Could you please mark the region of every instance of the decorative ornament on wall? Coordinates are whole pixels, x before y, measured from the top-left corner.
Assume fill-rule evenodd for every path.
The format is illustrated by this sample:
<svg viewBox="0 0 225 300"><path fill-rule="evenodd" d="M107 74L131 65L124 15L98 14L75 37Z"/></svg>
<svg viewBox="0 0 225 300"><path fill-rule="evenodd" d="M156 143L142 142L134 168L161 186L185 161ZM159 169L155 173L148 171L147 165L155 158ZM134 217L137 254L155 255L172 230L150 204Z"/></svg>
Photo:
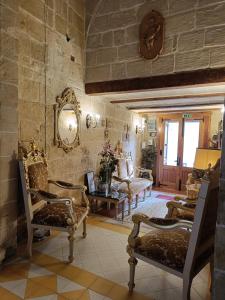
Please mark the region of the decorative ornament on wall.
<svg viewBox="0 0 225 300"><path fill-rule="evenodd" d="M140 25L139 31L140 43L140 55L145 58L148 59L153 59L157 57L158 57L162 50L164 37L164 19L162 15L158 12L154 10L153 10L145 16L142 21Z"/></svg>
<svg viewBox="0 0 225 300"><path fill-rule="evenodd" d="M80 104L78 101L72 88L66 88L62 93L60 97L59 95L56 99L57 104L54 105L55 117L55 129L54 144L61 148L66 152L68 152L72 150L80 144L80 114L81 116Z"/></svg>

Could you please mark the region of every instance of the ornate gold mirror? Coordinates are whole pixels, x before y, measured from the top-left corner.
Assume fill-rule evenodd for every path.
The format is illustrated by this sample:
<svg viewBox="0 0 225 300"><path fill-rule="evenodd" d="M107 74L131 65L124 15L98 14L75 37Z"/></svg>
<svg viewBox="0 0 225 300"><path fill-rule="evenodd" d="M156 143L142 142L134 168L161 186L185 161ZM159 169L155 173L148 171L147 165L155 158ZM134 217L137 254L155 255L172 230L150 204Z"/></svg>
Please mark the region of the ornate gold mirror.
<svg viewBox="0 0 225 300"><path fill-rule="evenodd" d="M70 151L80 144L80 139L79 135L80 127L80 116L81 112L80 109L80 105L76 98L74 91L70 88L66 88L62 93L61 97L56 97L57 104L54 105L55 115L55 135L54 140L55 144L62 148L66 152Z"/></svg>

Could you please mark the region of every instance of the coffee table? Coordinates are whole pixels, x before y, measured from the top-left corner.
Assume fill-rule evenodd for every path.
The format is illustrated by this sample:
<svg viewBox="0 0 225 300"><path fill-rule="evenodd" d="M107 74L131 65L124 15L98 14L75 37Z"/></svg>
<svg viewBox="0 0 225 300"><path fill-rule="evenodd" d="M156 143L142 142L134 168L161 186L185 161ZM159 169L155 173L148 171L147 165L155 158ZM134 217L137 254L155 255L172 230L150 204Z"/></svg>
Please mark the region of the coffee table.
<svg viewBox="0 0 225 300"><path fill-rule="evenodd" d="M127 198L127 194L125 193L112 192L107 195L105 193L96 191L91 193L90 193L87 195L91 203L91 209L95 214L98 210L98 201L107 203L107 207L108 211L110 208L110 204L113 203L115 206L116 213L115 214L115 219L118 219L118 215L119 205L120 203L122 206L122 222L124 218L125 201Z"/></svg>

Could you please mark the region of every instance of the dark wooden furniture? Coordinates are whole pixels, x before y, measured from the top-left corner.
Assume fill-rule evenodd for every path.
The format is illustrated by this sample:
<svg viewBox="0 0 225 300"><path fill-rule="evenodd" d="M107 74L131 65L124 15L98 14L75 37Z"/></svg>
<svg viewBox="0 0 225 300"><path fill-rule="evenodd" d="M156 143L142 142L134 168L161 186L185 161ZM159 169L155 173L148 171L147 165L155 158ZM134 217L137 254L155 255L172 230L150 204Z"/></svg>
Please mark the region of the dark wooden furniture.
<svg viewBox="0 0 225 300"><path fill-rule="evenodd" d="M115 206L115 211L116 209L115 215L115 219L118 219L119 207L119 205L122 205L122 222L124 218L125 203L127 199L127 194L125 193L112 192L107 195L105 193L96 191L89 194L88 193L88 197L90 202L91 211L95 213L99 210L99 205L98 207L99 202L103 202L107 203L107 207L108 211L110 208L110 204L113 203Z"/></svg>

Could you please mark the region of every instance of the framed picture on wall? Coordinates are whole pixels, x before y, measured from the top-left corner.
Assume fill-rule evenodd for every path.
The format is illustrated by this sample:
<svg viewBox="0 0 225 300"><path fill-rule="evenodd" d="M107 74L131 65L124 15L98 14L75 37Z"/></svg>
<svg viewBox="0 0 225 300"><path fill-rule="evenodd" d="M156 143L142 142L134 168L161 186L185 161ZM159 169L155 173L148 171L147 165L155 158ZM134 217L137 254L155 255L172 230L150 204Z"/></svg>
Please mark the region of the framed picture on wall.
<svg viewBox="0 0 225 300"><path fill-rule="evenodd" d="M87 173L86 174L86 182L88 190L88 192L89 194L95 192L96 190L94 178L94 173L95 172L91 171Z"/></svg>
<svg viewBox="0 0 225 300"><path fill-rule="evenodd" d="M156 119L149 119L148 122L148 131L151 132L153 131L154 133L156 130Z"/></svg>

